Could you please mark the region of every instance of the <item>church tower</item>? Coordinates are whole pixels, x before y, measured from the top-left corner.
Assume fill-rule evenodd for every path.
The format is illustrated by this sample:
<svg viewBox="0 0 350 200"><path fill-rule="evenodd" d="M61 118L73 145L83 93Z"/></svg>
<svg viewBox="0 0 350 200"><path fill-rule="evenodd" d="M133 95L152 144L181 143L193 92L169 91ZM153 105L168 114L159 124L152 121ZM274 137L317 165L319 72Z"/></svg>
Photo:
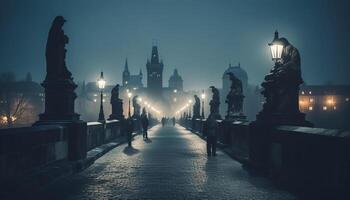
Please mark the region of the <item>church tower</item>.
<svg viewBox="0 0 350 200"><path fill-rule="evenodd" d="M121 85L126 86L127 86L130 81L130 73L128 67L128 62L126 57L125 65L123 73L123 77L122 78L123 84Z"/></svg>
<svg viewBox="0 0 350 200"><path fill-rule="evenodd" d="M163 87L162 85L163 79L163 62L159 60L159 58L157 46L153 46L152 49L151 61L147 60L146 69L147 67L147 88L154 91L159 92L160 92Z"/></svg>

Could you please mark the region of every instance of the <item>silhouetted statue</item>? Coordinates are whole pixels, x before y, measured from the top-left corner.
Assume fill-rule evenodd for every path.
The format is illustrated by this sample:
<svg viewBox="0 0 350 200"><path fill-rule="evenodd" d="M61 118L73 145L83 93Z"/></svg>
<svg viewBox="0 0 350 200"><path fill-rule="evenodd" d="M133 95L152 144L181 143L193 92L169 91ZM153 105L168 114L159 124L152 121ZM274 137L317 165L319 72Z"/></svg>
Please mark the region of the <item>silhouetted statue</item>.
<svg viewBox="0 0 350 200"><path fill-rule="evenodd" d="M42 85L45 89L45 112L39 116L40 120L79 120L79 115L74 112L74 102L76 95L74 91L77 86L73 81L71 74L68 70L65 63L66 53L65 45L68 43L68 38L65 34L62 28L66 20L61 16L57 16L54 20L50 29L46 46L46 66L47 72L46 77Z"/></svg>
<svg viewBox="0 0 350 200"><path fill-rule="evenodd" d="M245 118L243 114L243 101L244 97L243 93L242 82L231 72L230 72L226 74L230 75L229 76L231 81L231 85L230 90L227 96L225 101L228 105L227 114L225 118L230 120L237 119L241 119Z"/></svg>
<svg viewBox="0 0 350 200"><path fill-rule="evenodd" d="M44 113L39 115L39 121L32 126L36 126L52 124L64 126L69 130L68 157L69 160L80 160L86 157L87 148L86 143L86 129L87 125L86 122L79 120L79 114L75 113L75 106L74 102L77 96L74 91L77 86L73 81L71 74L68 70L65 63L66 53L65 45L68 43L68 38L64 33L62 28L66 20L61 16L57 16L54 20L48 35L47 45L46 46L46 70L47 72L46 77L42 84L45 90L45 109Z"/></svg>
<svg viewBox="0 0 350 200"><path fill-rule="evenodd" d="M212 89L212 93L213 93L212 99L209 104L210 106L210 115L214 117L216 119L221 119L220 112L219 114L220 99L219 90L213 86L209 87Z"/></svg>
<svg viewBox="0 0 350 200"><path fill-rule="evenodd" d="M119 84L118 84L112 89L111 93L111 97L110 101L112 108L112 112L109 118L110 120L115 119L120 120L124 119L123 112L123 103L122 99L119 98Z"/></svg>
<svg viewBox="0 0 350 200"><path fill-rule="evenodd" d="M198 96L196 95L194 95L195 102L193 106L193 117L191 118L196 119L201 117L200 114L200 100Z"/></svg>
<svg viewBox="0 0 350 200"><path fill-rule="evenodd" d="M281 58L271 70L269 74L265 76L265 81L261 84L263 88L262 94L265 96L265 102L263 106L263 110L257 115L257 119L267 120L275 124L305 125L310 126L310 122L305 121L305 115L299 111L299 87L303 82L301 75L300 56L299 52L294 46L290 44L286 38L278 38L278 33L274 36L282 43L283 47Z"/></svg>
<svg viewBox="0 0 350 200"><path fill-rule="evenodd" d="M71 74L67 68L65 63L66 53L65 45L68 44L69 40L65 34L62 28L66 20L61 16L57 16L54 20L50 29L46 46L46 57L47 71L46 80L57 80L72 79Z"/></svg>
<svg viewBox="0 0 350 200"><path fill-rule="evenodd" d="M132 100L134 111L133 118L139 118L141 113L140 110L141 112L141 107L138 103L138 95L135 95Z"/></svg>

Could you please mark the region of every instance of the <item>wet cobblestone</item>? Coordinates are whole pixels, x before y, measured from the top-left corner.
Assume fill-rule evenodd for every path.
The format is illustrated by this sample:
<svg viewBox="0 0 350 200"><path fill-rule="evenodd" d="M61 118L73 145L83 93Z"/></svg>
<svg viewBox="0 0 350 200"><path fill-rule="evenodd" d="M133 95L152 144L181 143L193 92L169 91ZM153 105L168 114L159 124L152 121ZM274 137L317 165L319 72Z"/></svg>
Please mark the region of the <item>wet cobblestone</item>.
<svg viewBox="0 0 350 200"><path fill-rule="evenodd" d="M267 178L250 176L241 165L219 150L217 157L207 158L206 154L205 143L202 139L179 126L173 127L164 127L156 126L149 132L150 141L144 141L139 135L134 139L132 150L125 145L119 146L97 160L94 164L84 171L74 176L60 181L50 186L44 193L33 195L34 199L65 199L70 200L103 199L229 199L252 200L297 199L289 193L275 188Z"/></svg>

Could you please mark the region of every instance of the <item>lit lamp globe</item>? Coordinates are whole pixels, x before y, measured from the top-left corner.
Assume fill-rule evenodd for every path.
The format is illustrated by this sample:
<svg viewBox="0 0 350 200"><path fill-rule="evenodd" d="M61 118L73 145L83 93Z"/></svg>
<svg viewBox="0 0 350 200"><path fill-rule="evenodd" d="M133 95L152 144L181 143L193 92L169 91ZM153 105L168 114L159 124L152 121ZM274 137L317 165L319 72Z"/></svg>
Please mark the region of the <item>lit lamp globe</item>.
<svg viewBox="0 0 350 200"><path fill-rule="evenodd" d="M129 99L132 97L132 93L130 92L127 94Z"/></svg>
<svg viewBox="0 0 350 200"><path fill-rule="evenodd" d="M99 89L101 89L101 90L105 88L106 81L105 81L103 76L103 72L102 71L100 77L97 82L98 84Z"/></svg>
<svg viewBox="0 0 350 200"><path fill-rule="evenodd" d="M202 93L201 96L201 97L204 101L205 97L205 93Z"/></svg>
<svg viewBox="0 0 350 200"><path fill-rule="evenodd" d="M271 46L270 47L272 59L276 63L281 59L283 48L284 47L282 42L280 41L279 36L277 31L276 30L273 41L267 45Z"/></svg>

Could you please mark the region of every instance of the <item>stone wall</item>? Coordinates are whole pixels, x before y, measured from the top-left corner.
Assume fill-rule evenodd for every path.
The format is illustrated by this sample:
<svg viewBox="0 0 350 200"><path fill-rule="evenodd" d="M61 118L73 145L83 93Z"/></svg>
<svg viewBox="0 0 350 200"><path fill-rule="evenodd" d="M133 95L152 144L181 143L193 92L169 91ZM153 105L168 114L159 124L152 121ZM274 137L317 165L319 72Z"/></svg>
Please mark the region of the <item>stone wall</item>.
<svg viewBox="0 0 350 200"><path fill-rule="evenodd" d="M272 178L280 183L290 186L301 191L322 190L327 192L344 191L350 184L350 131L292 126L283 126L259 128L254 127L254 123L244 122L230 122L218 120L219 125L218 130L218 140L229 153L240 161L247 161L245 164L255 169L266 173ZM186 128L195 132L201 136L205 137L199 127L203 127L205 121L201 120L192 120L180 119L179 123Z"/></svg>
<svg viewBox="0 0 350 200"><path fill-rule="evenodd" d="M0 174L1 180L7 177L19 177L29 172L34 169L56 161L67 159L68 155L68 129L63 126L57 125L47 125L45 126L41 126L20 128L4 129L0 130Z"/></svg>
<svg viewBox="0 0 350 200"><path fill-rule="evenodd" d="M88 122L87 125L87 150L90 150L101 145L109 142L121 135L121 126L120 121L116 120L112 120L110 121L106 121L106 123L105 124L98 122Z"/></svg>

